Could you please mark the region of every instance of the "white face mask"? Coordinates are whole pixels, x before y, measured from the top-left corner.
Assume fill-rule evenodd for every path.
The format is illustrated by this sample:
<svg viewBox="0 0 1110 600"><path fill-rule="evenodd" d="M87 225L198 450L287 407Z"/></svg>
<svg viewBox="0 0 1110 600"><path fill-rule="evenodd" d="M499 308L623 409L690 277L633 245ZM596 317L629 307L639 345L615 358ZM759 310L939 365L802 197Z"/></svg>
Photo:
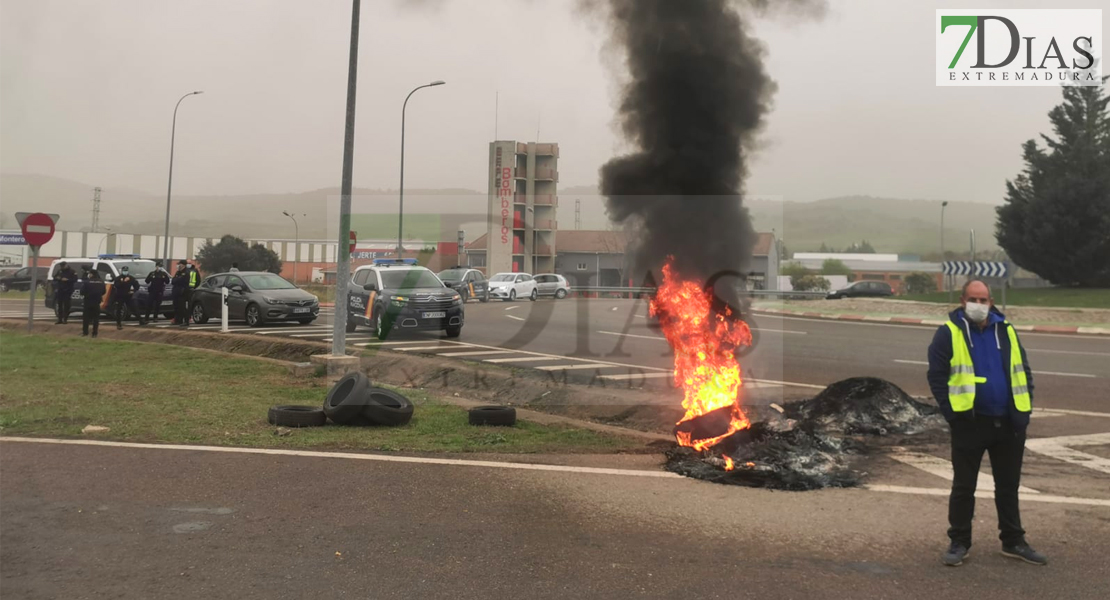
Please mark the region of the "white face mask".
<svg viewBox="0 0 1110 600"><path fill-rule="evenodd" d="M970 302L965 305L965 313L970 320L976 323L981 323L986 320L989 314L990 308L989 304L982 304Z"/></svg>

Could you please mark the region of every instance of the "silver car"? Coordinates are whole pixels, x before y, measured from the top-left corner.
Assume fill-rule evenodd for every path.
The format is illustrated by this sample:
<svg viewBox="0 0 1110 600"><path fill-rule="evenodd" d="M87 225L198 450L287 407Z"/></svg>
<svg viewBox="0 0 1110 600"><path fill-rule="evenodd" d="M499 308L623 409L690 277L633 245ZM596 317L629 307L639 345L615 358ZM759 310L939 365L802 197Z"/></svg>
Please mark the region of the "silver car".
<svg viewBox="0 0 1110 600"><path fill-rule="evenodd" d="M243 320L251 327L258 327L267 322L282 321L294 321L307 325L317 318L320 309L318 298L277 275L269 272L230 272L209 276L193 293L190 308L194 322L202 324L212 318L217 319L221 317L222 287L228 287L228 319Z"/></svg>
<svg viewBox="0 0 1110 600"><path fill-rule="evenodd" d="M534 276L536 283L536 288L539 296L549 296L558 299L562 299L568 296L571 290L568 282L562 275L554 274L538 274Z"/></svg>

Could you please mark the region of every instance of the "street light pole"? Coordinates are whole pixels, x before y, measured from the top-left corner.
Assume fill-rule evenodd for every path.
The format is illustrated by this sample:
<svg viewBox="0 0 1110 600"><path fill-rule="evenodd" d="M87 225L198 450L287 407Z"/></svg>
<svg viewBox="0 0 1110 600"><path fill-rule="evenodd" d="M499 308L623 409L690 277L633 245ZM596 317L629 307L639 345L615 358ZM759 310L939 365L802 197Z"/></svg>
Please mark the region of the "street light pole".
<svg viewBox="0 0 1110 600"><path fill-rule="evenodd" d="M293 220L295 227L295 245L294 260L293 281L295 285L297 281L297 268L299 260L299 227L294 215L284 210L282 214Z"/></svg>
<svg viewBox="0 0 1110 600"><path fill-rule="evenodd" d="M404 181L404 162L405 122L405 117L408 100L417 90L428 87L443 85L446 83L441 80L437 80L430 83L416 87L407 95L403 104L402 114L401 137L400 175L399 198L399 215L398 238L397 255L398 259L403 258L402 252L403 226L403 203Z"/></svg>
<svg viewBox="0 0 1110 600"><path fill-rule="evenodd" d="M940 225L940 244L941 252L942 274L942 279L945 288L948 292L948 302L952 303L952 292L948 274L943 272L943 264L946 260L944 237L944 214L945 208L948 204L948 201L943 201L941 206Z"/></svg>
<svg viewBox="0 0 1110 600"><path fill-rule="evenodd" d="M346 356L346 330L348 294L350 279L350 259L349 244L352 182L353 174L353 153L356 107L358 45L360 14L360 0L352 0L352 18L348 73L345 127L337 247L336 289L334 307L332 345L332 357Z"/></svg>
<svg viewBox="0 0 1110 600"><path fill-rule="evenodd" d="M176 121L176 116L179 105L187 97L203 93L203 91L193 91L182 96L177 102L175 106L171 131L171 149L170 154L167 199L164 236L163 260L169 262L169 229L172 188L172 178Z"/></svg>

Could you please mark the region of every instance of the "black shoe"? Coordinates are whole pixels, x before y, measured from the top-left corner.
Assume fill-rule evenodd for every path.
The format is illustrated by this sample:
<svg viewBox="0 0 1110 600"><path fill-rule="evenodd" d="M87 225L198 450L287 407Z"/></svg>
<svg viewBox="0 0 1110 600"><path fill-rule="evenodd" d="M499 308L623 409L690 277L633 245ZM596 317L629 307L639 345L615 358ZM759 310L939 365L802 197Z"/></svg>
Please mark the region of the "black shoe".
<svg viewBox="0 0 1110 600"><path fill-rule="evenodd" d="M1003 545L1001 552L1002 556L1023 560L1028 563L1043 566L1048 564L1048 559L1043 555L1034 550L1027 543L1023 543L1012 546Z"/></svg>
<svg viewBox="0 0 1110 600"><path fill-rule="evenodd" d="M964 560L969 557L969 549L961 544L956 542L952 542L942 558L943 564L947 566L958 566L962 565Z"/></svg>

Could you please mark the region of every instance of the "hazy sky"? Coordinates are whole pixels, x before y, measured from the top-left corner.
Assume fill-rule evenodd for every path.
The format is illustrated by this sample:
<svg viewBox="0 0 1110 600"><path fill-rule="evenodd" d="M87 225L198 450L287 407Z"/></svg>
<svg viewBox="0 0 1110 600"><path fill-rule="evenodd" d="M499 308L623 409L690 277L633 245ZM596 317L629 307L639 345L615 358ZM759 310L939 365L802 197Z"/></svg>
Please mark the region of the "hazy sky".
<svg viewBox="0 0 1110 600"><path fill-rule="evenodd" d="M350 1L238 0L0 0L0 167L4 172L45 174L97 185L164 191L173 103L193 89L206 92L183 101L178 117L175 193L230 194L303 191L340 184L350 17ZM831 0L828 14L819 20L780 16L752 20L752 31L766 43L768 69L780 86L747 187L750 192L803 201L848 194L1000 202L1005 180L1021 170L1020 143L1047 130L1046 112L1061 99L1056 88L939 88L934 85L934 9L957 7L1049 8L1050 2ZM405 94L416 85L442 78L448 85L419 91L408 104L406 188L486 188L487 143L494 137L495 94L499 92L498 138L559 142L561 186L596 184L598 167L622 148L613 123L620 63L604 59L605 29L573 11L575 0L456 0L411 2L364 0L362 9L355 172L356 187L395 188L398 182L400 113ZM1103 2L1075 0L1068 8L1102 8Z"/></svg>

